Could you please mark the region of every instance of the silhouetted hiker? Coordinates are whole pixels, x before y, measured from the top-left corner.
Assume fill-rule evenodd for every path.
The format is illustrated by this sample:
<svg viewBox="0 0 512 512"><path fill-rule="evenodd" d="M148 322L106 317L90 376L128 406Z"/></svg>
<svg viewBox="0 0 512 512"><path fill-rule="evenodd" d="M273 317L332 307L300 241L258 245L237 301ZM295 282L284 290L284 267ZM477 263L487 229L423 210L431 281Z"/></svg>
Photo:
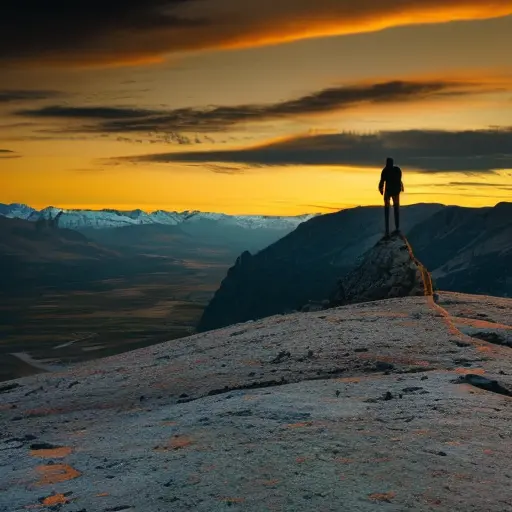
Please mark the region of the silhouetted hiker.
<svg viewBox="0 0 512 512"><path fill-rule="evenodd" d="M385 236L389 238L389 210L391 197L393 201L395 226L396 230L395 232L399 232L400 227L399 218L400 192L404 192L404 188L402 180L402 172L400 168L394 165L394 160L388 157L386 161L386 165L382 171L379 186L380 195L384 195L385 211Z"/></svg>

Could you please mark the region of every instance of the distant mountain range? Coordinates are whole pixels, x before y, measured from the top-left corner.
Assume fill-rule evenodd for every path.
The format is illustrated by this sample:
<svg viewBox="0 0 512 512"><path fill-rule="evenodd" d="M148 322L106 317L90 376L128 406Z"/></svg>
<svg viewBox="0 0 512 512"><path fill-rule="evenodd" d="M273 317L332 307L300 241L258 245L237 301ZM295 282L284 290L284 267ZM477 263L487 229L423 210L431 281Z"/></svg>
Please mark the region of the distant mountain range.
<svg viewBox="0 0 512 512"><path fill-rule="evenodd" d="M59 220L59 227L75 229L102 229L141 225L159 224L173 226L194 223L200 221L215 221L227 226L234 226L249 229L293 230L301 223L311 219L316 214L307 214L295 216L230 215L219 213L192 211L186 211L180 212L159 210L147 213L139 209L124 211L112 209L95 210L75 209L64 209L51 206L38 210L23 204L14 203L8 205L0 203L0 216L35 221L41 218L55 217L59 212L63 212Z"/></svg>
<svg viewBox="0 0 512 512"><path fill-rule="evenodd" d="M206 309L198 328L204 331L301 308L309 301L320 301L329 297L338 280L354 268L360 257L383 236L383 213L381 207L359 207L313 218L299 225L294 231L255 255L245 251L229 270L219 289ZM437 289L503 296L512 296L512 203L501 203L492 208L467 208L437 204L420 204L404 207L402 229L409 241L417 258L432 273Z"/></svg>

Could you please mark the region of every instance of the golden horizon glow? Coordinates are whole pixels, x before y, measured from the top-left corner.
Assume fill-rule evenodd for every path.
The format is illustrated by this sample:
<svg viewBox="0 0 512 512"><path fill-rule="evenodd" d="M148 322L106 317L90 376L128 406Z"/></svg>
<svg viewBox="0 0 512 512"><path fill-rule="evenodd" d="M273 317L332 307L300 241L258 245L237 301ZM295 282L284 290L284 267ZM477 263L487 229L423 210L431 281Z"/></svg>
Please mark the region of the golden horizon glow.
<svg viewBox="0 0 512 512"><path fill-rule="evenodd" d="M219 174L197 167L174 165L171 173L165 165L141 165L88 172L67 171L53 172L50 179L43 183L37 180L37 172L25 173L18 181L11 180L0 194L0 203L25 203L37 209L52 206L70 209L88 209L97 210L107 208L122 210L140 209L147 212L159 210L176 211L194 210L243 215L298 215L306 213L327 213L331 210L357 206L382 205L382 199L377 190L380 168L356 167L312 167L302 166L252 169L242 174L231 175ZM505 171L480 177L469 177L463 173L419 173L404 168L404 181L406 189L401 201L405 205L423 202L449 204L472 207L492 206L503 201L512 202L512 171ZM499 190L499 184L510 183L510 190ZM191 195L190 187L197 187ZM464 187L464 181L472 184ZM448 183L462 183L455 186ZM55 183L59 183L57 191Z"/></svg>

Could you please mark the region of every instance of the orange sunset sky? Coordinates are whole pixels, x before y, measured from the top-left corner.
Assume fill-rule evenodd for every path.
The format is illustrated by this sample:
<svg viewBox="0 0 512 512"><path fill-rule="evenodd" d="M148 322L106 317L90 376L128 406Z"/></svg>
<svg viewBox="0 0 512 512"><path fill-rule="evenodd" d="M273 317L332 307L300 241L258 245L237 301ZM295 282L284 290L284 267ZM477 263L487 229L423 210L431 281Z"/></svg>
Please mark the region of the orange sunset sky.
<svg viewBox="0 0 512 512"><path fill-rule="evenodd" d="M232 213L293 215L382 202L376 187L386 156L393 156L404 172L404 203L435 202L473 206L491 205L512 199L512 2L508 0L366 0L243 0L92 0L86 3L7 0L0 19L0 114L0 203L22 202L36 207L198 210Z"/></svg>

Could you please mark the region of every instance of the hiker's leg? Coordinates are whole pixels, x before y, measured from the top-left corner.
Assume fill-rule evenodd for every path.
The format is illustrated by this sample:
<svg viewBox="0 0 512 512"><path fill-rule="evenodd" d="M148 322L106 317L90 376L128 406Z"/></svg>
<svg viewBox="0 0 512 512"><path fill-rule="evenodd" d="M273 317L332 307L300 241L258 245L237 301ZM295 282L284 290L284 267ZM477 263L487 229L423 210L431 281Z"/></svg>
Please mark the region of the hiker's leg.
<svg viewBox="0 0 512 512"><path fill-rule="evenodd" d="M397 230L398 232L400 228L400 213L399 208L400 206L399 195L395 195L397 196L393 196L394 217L396 231Z"/></svg>
<svg viewBox="0 0 512 512"><path fill-rule="evenodd" d="M384 196L385 210L385 235L389 237L389 219L390 201L390 197L386 195Z"/></svg>

